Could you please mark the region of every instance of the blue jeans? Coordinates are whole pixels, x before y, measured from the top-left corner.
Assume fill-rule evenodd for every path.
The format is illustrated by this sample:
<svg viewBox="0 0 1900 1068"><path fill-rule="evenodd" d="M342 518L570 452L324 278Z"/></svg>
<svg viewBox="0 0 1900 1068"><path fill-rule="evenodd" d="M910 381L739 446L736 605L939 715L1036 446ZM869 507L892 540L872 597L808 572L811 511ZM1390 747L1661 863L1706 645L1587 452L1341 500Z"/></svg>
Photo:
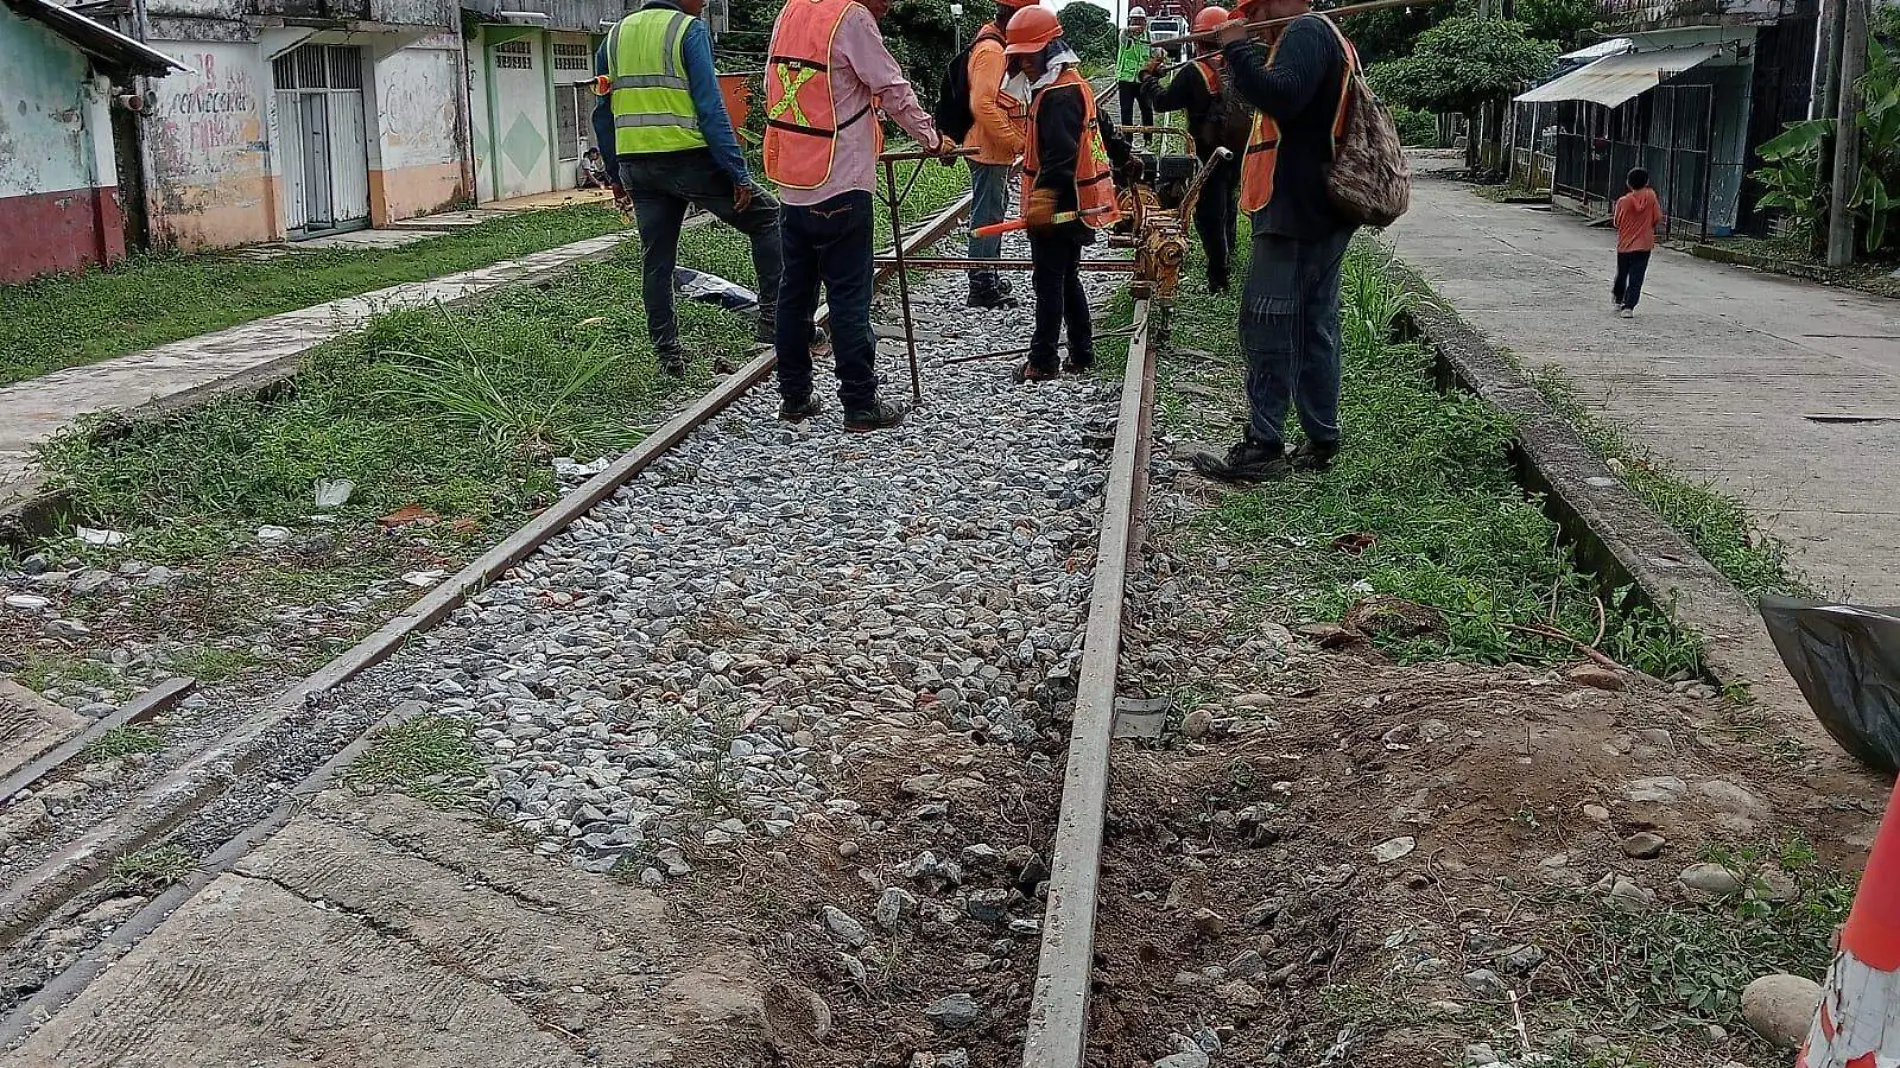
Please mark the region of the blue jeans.
<svg viewBox="0 0 1900 1068"><path fill-rule="evenodd" d="M800 403L812 394L813 370L810 349L813 336L813 319L821 282L827 298L840 401L847 413L867 411L876 404L879 381L874 369L875 339L869 322L874 279L873 256L873 203L870 191L852 190L811 206L784 204L781 209L780 230L784 266L776 322L777 377L782 398Z"/></svg>
<svg viewBox="0 0 1900 1068"><path fill-rule="evenodd" d="M1624 309L1634 309L1639 302L1651 256L1651 251L1617 252L1617 265L1612 294L1614 302Z"/></svg>
<svg viewBox="0 0 1900 1068"><path fill-rule="evenodd" d="M674 275L680 236L688 206L699 206L748 237L759 290L761 331L773 320L780 273L779 204L769 195L756 190L745 212L735 210L733 181L716 165L709 150L699 149L676 152L620 155L620 180L633 201L636 222L642 244L644 303L650 340L657 355L680 355L674 292Z"/></svg>
<svg viewBox="0 0 1900 1068"><path fill-rule="evenodd" d="M1311 242L1255 231L1239 322L1239 341L1248 363L1247 387L1250 410L1248 437L1258 444L1269 446L1284 444L1282 428L1289 402L1293 403L1309 442L1332 443L1339 439L1338 408L1340 389L1340 289L1342 260L1353 231L1348 228Z"/></svg>
<svg viewBox="0 0 1900 1068"><path fill-rule="evenodd" d="M1009 201L1008 180L1011 167L1005 164L984 164L971 160L972 200L969 223L972 232L979 227L1004 220ZM968 243L968 256L973 259L998 259L1001 253L1002 236L982 237L970 236ZM994 288L998 277L996 271L979 269L970 272L971 288L975 290Z"/></svg>

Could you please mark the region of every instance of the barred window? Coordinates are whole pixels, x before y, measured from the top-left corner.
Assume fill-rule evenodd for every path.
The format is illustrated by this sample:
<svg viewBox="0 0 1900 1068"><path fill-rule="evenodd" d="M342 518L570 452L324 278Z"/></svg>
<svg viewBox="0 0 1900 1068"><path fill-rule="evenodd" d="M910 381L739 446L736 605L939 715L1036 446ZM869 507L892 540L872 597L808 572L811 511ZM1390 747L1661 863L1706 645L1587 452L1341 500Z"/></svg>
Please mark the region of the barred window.
<svg viewBox="0 0 1900 1068"><path fill-rule="evenodd" d="M588 46L584 44L566 43L554 43L553 48L553 61L555 70L580 71L585 72L591 70L591 64Z"/></svg>
<svg viewBox="0 0 1900 1068"><path fill-rule="evenodd" d="M497 45L494 50L494 62L497 69L513 69L530 70L534 69L532 43L526 39L516 39Z"/></svg>

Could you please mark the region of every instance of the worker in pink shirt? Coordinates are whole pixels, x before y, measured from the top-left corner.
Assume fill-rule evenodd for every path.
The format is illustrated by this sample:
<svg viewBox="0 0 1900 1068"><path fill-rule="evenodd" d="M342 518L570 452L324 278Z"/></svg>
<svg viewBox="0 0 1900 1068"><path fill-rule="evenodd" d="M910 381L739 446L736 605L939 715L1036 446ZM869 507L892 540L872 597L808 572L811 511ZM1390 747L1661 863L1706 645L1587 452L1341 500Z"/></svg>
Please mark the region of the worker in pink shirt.
<svg viewBox="0 0 1900 1068"><path fill-rule="evenodd" d="M775 337L782 418L800 422L819 411L813 392L811 347L819 284L825 286L845 430L859 432L899 425L906 411L880 398L870 314L873 285L873 199L881 137L875 108L883 111L928 151L943 156L956 150L955 141L940 135L883 41L876 20L888 12L892 0L789 0L775 21L766 70L767 124L764 147L764 171L779 186L782 206L780 231L784 264Z"/></svg>

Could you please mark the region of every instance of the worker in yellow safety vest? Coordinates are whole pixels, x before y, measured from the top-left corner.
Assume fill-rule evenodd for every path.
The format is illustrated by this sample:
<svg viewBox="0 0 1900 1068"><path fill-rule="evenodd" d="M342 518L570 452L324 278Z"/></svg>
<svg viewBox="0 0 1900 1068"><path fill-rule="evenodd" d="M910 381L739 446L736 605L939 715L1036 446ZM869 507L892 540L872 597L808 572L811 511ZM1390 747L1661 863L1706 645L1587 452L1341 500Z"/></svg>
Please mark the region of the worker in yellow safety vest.
<svg viewBox="0 0 1900 1068"><path fill-rule="evenodd" d="M676 376L685 372L686 360L679 339L674 300L674 277L680 231L689 205L696 205L748 236L759 287L758 341L769 342L773 337L782 260L779 239L779 204L751 178L724 104L713 65L710 31L698 17L705 0L650 0L612 28L604 45L607 69L602 80L609 97L620 183L631 200L643 247L643 295L649 336L663 370ZM730 371L720 360L714 370Z"/></svg>
<svg viewBox="0 0 1900 1068"><path fill-rule="evenodd" d="M1091 314L1079 267L1082 249L1094 242L1094 232L1112 227L1121 217L1111 163L1140 168L1110 119L1095 107L1095 94L1079 70L1080 58L1064 37L1055 11L1038 5L1016 12L1006 29L1006 51L1012 77L1005 90L1015 99L1028 100L1021 197L1033 264L1032 281L1035 298L1035 325L1026 363L1014 372L1018 383L1058 377L1056 348L1066 321L1069 356L1061 368L1077 374L1089 370L1094 360Z"/></svg>
<svg viewBox="0 0 1900 1068"><path fill-rule="evenodd" d="M763 155L766 174L779 185L784 202L781 236L785 265L776 343L782 419L800 422L819 411L812 392L811 319L821 282L825 288L845 430L870 431L901 424L905 410L880 398L870 314L873 280L873 198L880 134L875 109L880 109L928 151L948 155L957 143L940 134L884 43L875 20L888 12L892 0L789 0L776 20L769 48L765 78L767 113Z"/></svg>

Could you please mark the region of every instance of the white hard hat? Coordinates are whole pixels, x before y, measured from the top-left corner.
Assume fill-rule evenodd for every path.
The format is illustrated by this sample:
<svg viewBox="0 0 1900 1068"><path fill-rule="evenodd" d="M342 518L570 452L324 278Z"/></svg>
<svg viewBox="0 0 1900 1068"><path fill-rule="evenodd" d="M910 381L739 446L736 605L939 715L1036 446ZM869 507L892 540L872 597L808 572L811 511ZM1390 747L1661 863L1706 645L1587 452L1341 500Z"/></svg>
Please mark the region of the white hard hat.
<svg viewBox="0 0 1900 1068"><path fill-rule="evenodd" d="M1130 9L1127 16L1130 20L1147 18L1147 14L1144 8L1138 6Z"/></svg>

